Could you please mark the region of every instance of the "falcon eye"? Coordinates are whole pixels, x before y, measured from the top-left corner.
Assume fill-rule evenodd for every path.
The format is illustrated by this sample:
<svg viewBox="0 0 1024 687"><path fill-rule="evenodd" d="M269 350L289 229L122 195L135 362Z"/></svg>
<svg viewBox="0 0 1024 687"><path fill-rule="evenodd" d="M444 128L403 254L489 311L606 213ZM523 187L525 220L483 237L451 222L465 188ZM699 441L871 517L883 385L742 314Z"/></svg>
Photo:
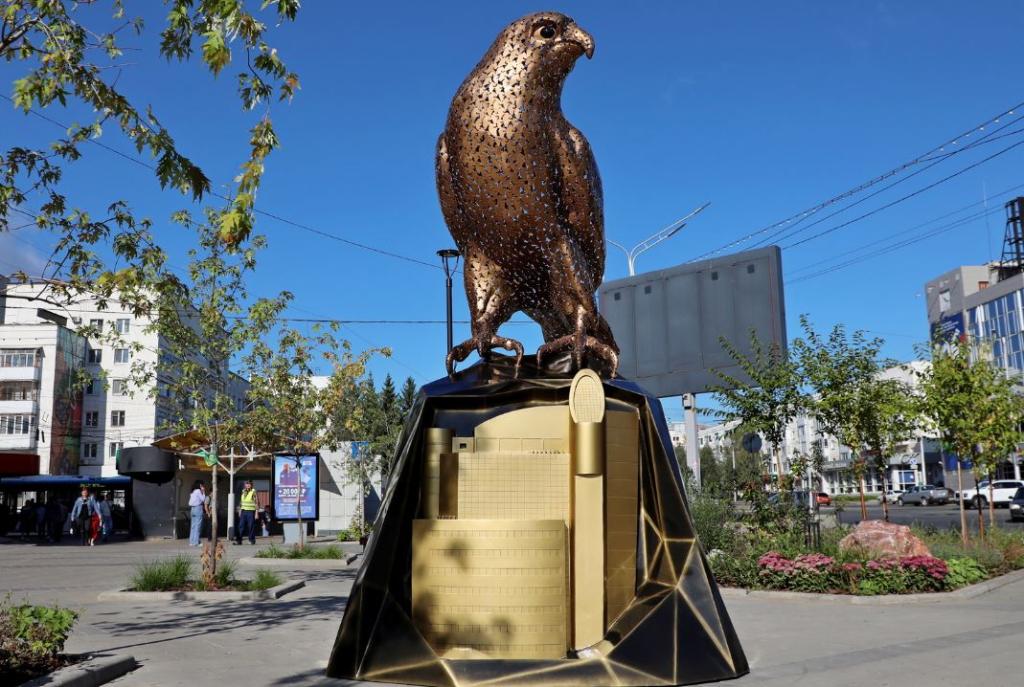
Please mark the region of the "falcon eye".
<svg viewBox="0 0 1024 687"><path fill-rule="evenodd" d="M556 32L555 28L550 25L543 25L538 32L540 36L544 38L549 39L555 36Z"/></svg>

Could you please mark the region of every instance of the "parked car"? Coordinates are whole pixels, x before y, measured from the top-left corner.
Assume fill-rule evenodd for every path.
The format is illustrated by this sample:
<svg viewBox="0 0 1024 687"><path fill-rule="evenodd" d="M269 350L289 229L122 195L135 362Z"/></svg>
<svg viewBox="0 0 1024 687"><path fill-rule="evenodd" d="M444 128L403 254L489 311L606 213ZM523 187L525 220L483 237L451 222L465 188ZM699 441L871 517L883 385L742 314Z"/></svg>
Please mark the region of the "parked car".
<svg viewBox="0 0 1024 687"><path fill-rule="evenodd" d="M993 503L996 507L1009 506L1019 489L1024 486L1024 482L1013 480L999 480L992 483L992 495ZM961 496L971 507L987 507L989 497L989 480L984 480L978 483L977 488L965 489Z"/></svg>
<svg viewBox="0 0 1024 687"><path fill-rule="evenodd" d="M878 501L880 505L884 502L892 503L896 503L900 495L904 493L902 490L897 490L889 489L878 496Z"/></svg>
<svg viewBox="0 0 1024 687"><path fill-rule="evenodd" d="M1024 487L1020 487L1016 492L1009 506L1011 521L1024 520Z"/></svg>
<svg viewBox="0 0 1024 687"><path fill-rule="evenodd" d="M945 488L936 487L933 485L918 485L911 487L897 498L897 504L902 505L912 504L916 505L945 504L948 500L948 494Z"/></svg>
<svg viewBox="0 0 1024 687"><path fill-rule="evenodd" d="M819 506L832 506L832 500L829 494L822 492L816 494L816 501Z"/></svg>

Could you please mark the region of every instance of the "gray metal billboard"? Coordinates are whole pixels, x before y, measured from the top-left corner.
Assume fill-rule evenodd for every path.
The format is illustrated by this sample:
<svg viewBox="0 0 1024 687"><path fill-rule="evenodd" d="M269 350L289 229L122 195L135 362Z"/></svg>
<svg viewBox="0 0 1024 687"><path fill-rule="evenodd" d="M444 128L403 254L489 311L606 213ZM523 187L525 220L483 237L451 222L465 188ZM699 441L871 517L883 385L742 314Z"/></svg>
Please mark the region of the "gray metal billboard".
<svg viewBox="0 0 1024 687"><path fill-rule="evenodd" d="M721 381L711 370L718 368L742 380L739 370L719 341L722 336L745 354L750 352L749 339L752 328L766 348L773 343L786 348L785 313L780 249L774 245L607 282L599 288L600 309L610 325L621 349L619 374L640 384L659 397L702 392Z"/></svg>

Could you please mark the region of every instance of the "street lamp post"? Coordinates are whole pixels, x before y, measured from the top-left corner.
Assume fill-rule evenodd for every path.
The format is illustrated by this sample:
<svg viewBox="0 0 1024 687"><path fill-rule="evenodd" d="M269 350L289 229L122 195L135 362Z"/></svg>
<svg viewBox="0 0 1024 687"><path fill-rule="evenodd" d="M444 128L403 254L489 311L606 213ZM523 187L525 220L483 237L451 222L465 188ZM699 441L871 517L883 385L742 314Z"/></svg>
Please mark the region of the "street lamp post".
<svg viewBox="0 0 1024 687"><path fill-rule="evenodd" d="M621 250L626 255L629 275L635 277L635 266L636 260L641 254L674 235L684 227L689 220L701 212L710 205L708 201L684 217L674 222L636 245L631 249L627 249L624 245L606 238L607 243Z"/></svg>
<svg viewBox="0 0 1024 687"><path fill-rule="evenodd" d="M446 354L452 350L453 346L453 335L452 274L457 269L458 261L460 254L458 250L449 248L438 250L437 255L441 258L446 280L446 307L447 343Z"/></svg>

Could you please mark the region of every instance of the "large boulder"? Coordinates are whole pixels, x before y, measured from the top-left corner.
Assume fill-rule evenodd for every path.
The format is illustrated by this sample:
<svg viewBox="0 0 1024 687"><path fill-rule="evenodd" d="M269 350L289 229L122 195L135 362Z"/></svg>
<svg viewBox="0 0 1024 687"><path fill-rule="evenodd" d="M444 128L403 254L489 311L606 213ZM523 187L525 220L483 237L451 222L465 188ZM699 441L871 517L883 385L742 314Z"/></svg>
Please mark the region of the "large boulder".
<svg viewBox="0 0 1024 687"><path fill-rule="evenodd" d="M858 524L851 533L840 541L839 548L843 551L861 551L878 558L913 556L931 556L930 551L921 539L912 534L909 527L878 520L866 520Z"/></svg>

